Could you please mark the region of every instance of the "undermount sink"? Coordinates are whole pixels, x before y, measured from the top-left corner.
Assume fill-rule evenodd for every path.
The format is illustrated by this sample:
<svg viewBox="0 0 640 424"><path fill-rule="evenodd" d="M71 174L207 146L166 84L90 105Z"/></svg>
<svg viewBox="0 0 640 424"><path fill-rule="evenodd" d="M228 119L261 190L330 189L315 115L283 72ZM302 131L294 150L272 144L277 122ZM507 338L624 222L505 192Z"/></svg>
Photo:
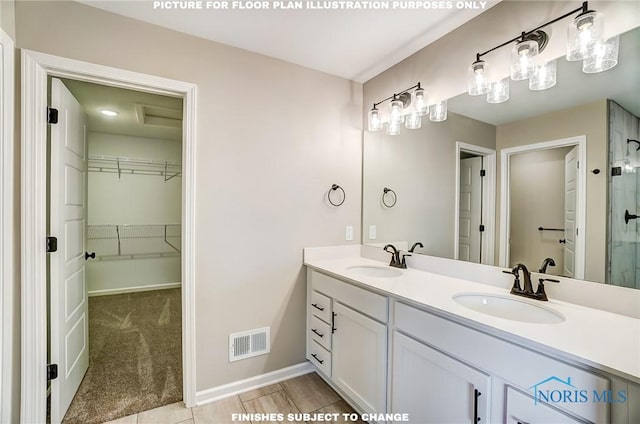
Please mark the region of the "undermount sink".
<svg viewBox="0 0 640 424"><path fill-rule="evenodd" d="M366 277L371 277L384 278L397 277L403 275L400 271L389 267L375 266L351 266L346 269L358 275Z"/></svg>
<svg viewBox="0 0 640 424"><path fill-rule="evenodd" d="M472 310L497 317L512 320L531 323L553 324L565 321L564 316L550 308L540 305L536 305L512 296L508 296L479 293L462 293L452 296L453 300L459 304Z"/></svg>

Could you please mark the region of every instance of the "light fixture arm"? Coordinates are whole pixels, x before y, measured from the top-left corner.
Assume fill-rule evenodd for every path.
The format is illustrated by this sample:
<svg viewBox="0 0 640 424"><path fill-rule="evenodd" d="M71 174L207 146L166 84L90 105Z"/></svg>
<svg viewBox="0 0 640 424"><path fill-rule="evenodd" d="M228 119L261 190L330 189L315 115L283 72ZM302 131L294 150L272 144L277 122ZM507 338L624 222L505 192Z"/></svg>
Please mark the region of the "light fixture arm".
<svg viewBox="0 0 640 424"><path fill-rule="evenodd" d="M419 81L417 84L401 91L398 94L394 93L393 95L386 98L378 102L373 103L373 109L376 109L378 105L379 105L387 101L392 100L398 99L398 97L403 95L408 94L409 91L417 88L421 88L421 84Z"/></svg>
<svg viewBox="0 0 640 424"><path fill-rule="evenodd" d="M566 18L579 12L582 14L589 12L588 6L588 2L584 1L580 7L573 10L561 16L543 24L534 29L527 32L523 32L519 35L505 42L482 53L476 53L476 61L479 61L481 57L487 54L512 43L518 41L523 41L529 36L534 35L538 31L548 26Z"/></svg>

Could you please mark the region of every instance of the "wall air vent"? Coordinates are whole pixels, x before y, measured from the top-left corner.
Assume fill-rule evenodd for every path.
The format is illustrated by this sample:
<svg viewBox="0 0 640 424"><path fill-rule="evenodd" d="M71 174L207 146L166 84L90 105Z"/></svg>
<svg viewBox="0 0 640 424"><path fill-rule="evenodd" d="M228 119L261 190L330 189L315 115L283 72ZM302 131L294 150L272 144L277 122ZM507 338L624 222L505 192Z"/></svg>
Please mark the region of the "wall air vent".
<svg viewBox="0 0 640 424"><path fill-rule="evenodd" d="M229 362L231 362L268 353L270 352L270 327L265 327L263 328L237 333L231 334L229 337Z"/></svg>
<svg viewBox="0 0 640 424"><path fill-rule="evenodd" d="M136 114L139 123L143 125L180 128L182 127L182 110L167 107L139 104L135 104Z"/></svg>

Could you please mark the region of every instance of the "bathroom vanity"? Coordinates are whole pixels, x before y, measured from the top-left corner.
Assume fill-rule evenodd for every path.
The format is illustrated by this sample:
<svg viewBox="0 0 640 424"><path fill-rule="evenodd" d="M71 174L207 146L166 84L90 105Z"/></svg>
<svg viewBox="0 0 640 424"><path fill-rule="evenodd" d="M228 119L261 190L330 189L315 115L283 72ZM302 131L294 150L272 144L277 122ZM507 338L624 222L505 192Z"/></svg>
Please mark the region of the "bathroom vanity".
<svg viewBox="0 0 640 424"><path fill-rule="evenodd" d="M508 295L508 289L421 270L390 268L387 263L360 256L358 245L334 250L328 248L304 249L307 269L307 357L321 376L360 412L371 414L372 421L402 421L401 414L407 414L410 423L472 422L479 423L640 423L640 319L551 299L544 302Z"/></svg>

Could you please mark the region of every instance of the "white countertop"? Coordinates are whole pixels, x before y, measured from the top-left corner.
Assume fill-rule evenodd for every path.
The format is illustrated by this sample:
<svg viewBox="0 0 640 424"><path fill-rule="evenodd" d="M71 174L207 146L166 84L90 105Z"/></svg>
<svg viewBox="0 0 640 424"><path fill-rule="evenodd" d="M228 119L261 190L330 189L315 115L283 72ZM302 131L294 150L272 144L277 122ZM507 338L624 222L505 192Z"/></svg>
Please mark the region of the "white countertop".
<svg viewBox="0 0 640 424"><path fill-rule="evenodd" d="M507 340L525 345L529 344L540 350L594 367L640 384L640 319L625 316L552 299L546 302L517 297L518 300L550 308L565 316L565 322L550 324L536 324L499 318L469 309L455 302L451 296L464 292L480 292L488 294L508 295L509 290L458 278L412 269L399 270L403 275L389 278L364 277L346 268L356 266L389 266L385 263L353 255L339 258L319 257L309 257L305 256L305 265L317 270L328 273L397 299L409 302Z"/></svg>

